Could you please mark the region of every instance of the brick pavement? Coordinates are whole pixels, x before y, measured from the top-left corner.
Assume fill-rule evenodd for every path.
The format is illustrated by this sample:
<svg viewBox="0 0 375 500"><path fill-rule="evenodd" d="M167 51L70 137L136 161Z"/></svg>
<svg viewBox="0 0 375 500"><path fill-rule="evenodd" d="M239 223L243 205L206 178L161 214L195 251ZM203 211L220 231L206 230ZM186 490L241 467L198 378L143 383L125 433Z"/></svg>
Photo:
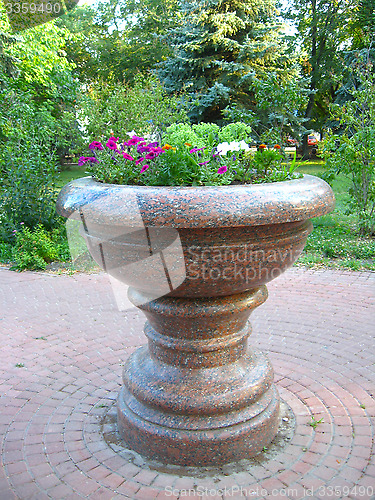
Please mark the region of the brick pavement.
<svg viewBox="0 0 375 500"><path fill-rule="evenodd" d="M142 461L140 457L122 447L116 436L114 406L121 379L121 367L128 355L146 340L142 333L143 317L136 311L118 312L107 276L103 274L56 275L30 272L16 273L0 268L0 331L2 343L0 371L0 433L1 445L0 500L69 500L87 498L91 500L124 499L202 498L219 499L249 498L254 499L346 498L375 499L374 419L375 415L375 350L374 346L375 318L374 309L375 273L347 272L293 268L269 285L270 298L252 314L253 334L250 341L268 353L274 366L276 382L283 401L293 410L295 420L292 437L283 447L268 450L263 458L217 469L190 469L175 467L162 467ZM320 423L312 427L313 418Z"/></svg>

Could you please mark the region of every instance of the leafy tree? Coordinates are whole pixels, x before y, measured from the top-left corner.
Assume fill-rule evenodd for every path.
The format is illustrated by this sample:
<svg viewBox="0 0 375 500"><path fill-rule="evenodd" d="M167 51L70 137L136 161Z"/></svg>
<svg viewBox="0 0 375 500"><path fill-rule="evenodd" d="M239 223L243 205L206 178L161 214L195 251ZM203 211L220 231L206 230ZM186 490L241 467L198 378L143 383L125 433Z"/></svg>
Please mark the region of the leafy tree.
<svg viewBox="0 0 375 500"><path fill-rule="evenodd" d="M105 81L110 83L127 82L132 83L137 74L141 73L145 74L157 63L161 61L170 54L170 48L160 36L177 21L178 0L110 0L106 0L99 3L95 8L88 6L80 6L57 21L60 26L65 26L73 36L67 41L67 49L68 59L76 64L79 77L82 82Z"/></svg>
<svg viewBox="0 0 375 500"><path fill-rule="evenodd" d="M358 219L360 234L375 235L375 76L372 71L373 65L367 54L367 58L361 61L361 65L357 64L352 68L353 78L353 89L351 93L351 100L342 105L332 105L332 111L333 117L341 128L340 133L329 134L323 144L322 154L325 159L328 170L328 180L341 172L352 180L349 192L350 198L348 205L348 213L355 213Z"/></svg>
<svg viewBox="0 0 375 500"><path fill-rule="evenodd" d="M77 83L72 74L73 67L67 60L64 54L64 37L68 35L67 31L57 27L52 23L37 27L26 31L16 37L11 37L4 10L0 14L0 29L4 32L0 43L2 54L0 69L2 73L2 83L0 87L0 96L2 103L0 111L0 142L13 142L17 144L32 137L39 143L63 156L77 137L77 128L75 131L75 104L77 88Z"/></svg>
<svg viewBox="0 0 375 500"><path fill-rule="evenodd" d="M297 66L294 72L290 71L287 76L271 72L260 77L255 76L249 88L253 95L253 106L251 110L241 109L237 106L230 106L223 111L228 121L245 121L251 125L253 130L253 140L273 144L277 143L284 144L288 136L297 137L301 136L305 132L303 113L301 113L308 99L309 94L306 79L299 75Z"/></svg>
<svg viewBox="0 0 375 500"><path fill-rule="evenodd" d="M85 128L90 140L95 140L107 138L112 134L123 138L125 133L134 130L139 134L147 134L162 133L171 123L187 121L186 111L181 106L177 98L172 96L167 96L159 81L153 76L147 78L139 76L132 85L124 84L111 85L102 83L90 86L88 93L83 95L80 103L81 107L81 121L85 124Z"/></svg>
<svg viewBox="0 0 375 500"><path fill-rule="evenodd" d="M351 50L360 50L369 46L375 34L375 5L374 0L359 0L352 12L352 16L349 23L348 30L352 37L351 46Z"/></svg>
<svg viewBox="0 0 375 500"><path fill-rule="evenodd" d="M190 111L190 117L192 121L220 122L223 118L222 110L227 106L236 103L239 107L249 108L251 104L251 94L249 87L254 76L286 68L289 61L284 52L279 33L281 25L277 23L275 4L274 0L208 0L204 2L183 0L181 3L182 23L169 31L166 38L173 48L173 55L160 65L158 72L168 92L183 92L194 98L194 105Z"/></svg>
<svg viewBox="0 0 375 500"><path fill-rule="evenodd" d="M302 43L304 72L310 79L310 95L305 108L304 114L307 129L321 130L329 114L329 104L334 102L340 85L340 78L344 65L341 57L343 48L349 37L348 27L353 8L358 1L340 0L292 0L286 15L295 22L297 30L297 37ZM307 154L307 131L303 138L303 144L304 154Z"/></svg>

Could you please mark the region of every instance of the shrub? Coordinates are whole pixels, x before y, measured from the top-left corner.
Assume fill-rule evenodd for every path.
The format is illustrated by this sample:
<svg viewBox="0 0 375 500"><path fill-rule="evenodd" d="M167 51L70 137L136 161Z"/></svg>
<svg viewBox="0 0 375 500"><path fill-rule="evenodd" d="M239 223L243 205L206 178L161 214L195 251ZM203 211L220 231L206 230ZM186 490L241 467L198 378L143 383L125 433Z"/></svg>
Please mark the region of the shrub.
<svg viewBox="0 0 375 500"><path fill-rule="evenodd" d="M36 144L31 142L15 145L7 144L1 153L0 160L1 169L0 174L1 185L0 190L0 207L1 211L0 241L14 242L14 235L13 231L21 229L21 223L32 229L40 225L49 230L56 226L58 218L55 208L55 200L56 194L54 188L57 177L57 171L54 158L48 157L44 150Z"/></svg>
<svg viewBox="0 0 375 500"><path fill-rule="evenodd" d="M27 269L34 270L41 270L45 269L47 264L56 260L69 260L70 256L67 242L63 235L61 228L57 228L50 232L46 231L40 224L33 231L26 227L19 231L15 232L16 243L12 251L12 257L15 264L12 269L20 271Z"/></svg>

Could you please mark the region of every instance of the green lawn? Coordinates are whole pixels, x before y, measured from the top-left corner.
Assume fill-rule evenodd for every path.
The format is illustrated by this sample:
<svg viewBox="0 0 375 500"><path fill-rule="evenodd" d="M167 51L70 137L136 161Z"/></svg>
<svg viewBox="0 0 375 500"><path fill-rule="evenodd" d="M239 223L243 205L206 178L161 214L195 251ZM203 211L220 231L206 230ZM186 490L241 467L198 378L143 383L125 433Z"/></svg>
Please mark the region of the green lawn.
<svg viewBox="0 0 375 500"><path fill-rule="evenodd" d="M336 206L334 211L330 214L314 219L314 231L309 237L304 250L296 265L302 264L309 267L325 267L358 270L370 270L375 271L375 238L358 238L356 219L354 215L346 213L346 202L349 197L348 192L350 185L350 180L342 176L337 178L332 185L336 199ZM304 162L302 166L298 168L300 172L313 175L320 175L324 170L323 162Z"/></svg>
<svg viewBox="0 0 375 500"><path fill-rule="evenodd" d="M59 179L57 184L57 188L60 190L63 186L72 180L82 177L88 176L85 172L85 166L78 166L78 164L73 164L66 167L61 171L59 175Z"/></svg>

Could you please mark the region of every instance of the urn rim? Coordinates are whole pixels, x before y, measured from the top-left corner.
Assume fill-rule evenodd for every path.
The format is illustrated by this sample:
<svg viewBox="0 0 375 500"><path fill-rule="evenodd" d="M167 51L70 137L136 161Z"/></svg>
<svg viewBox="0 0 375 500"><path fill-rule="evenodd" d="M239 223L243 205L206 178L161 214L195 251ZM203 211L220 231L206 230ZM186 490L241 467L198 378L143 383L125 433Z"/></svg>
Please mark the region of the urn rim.
<svg viewBox="0 0 375 500"><path fill-rule="evenodd" d="M335 198L331 187L320 178L305 174L302 178L286 181L270 183L215 186L139 186L107 184L99 182L90 177L86 177L74 180L63 187L58 196L57 203L57 210L60 215L77 219L82 217L82 213L90 222L99 224L126 225L137 228L141 224L150 227L199 228L273 224L303 221L332 212L335 205Z"/></svg>

